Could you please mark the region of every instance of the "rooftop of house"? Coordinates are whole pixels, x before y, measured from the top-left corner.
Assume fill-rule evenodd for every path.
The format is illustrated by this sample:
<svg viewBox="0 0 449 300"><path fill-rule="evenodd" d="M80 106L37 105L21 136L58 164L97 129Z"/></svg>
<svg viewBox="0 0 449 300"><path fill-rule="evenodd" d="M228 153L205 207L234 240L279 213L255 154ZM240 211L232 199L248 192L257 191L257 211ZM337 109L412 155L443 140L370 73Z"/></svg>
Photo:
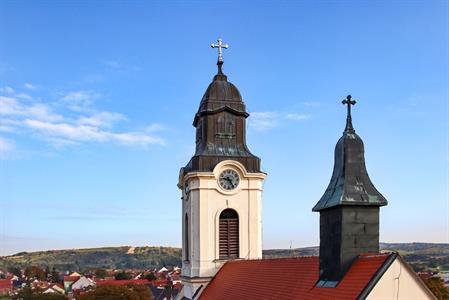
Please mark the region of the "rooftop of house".
<svg viewBox="0 0 449 300"><path fill-rule="evenodd" d="M0 289L8 289L12 288L12 283L10 279L0 279Z"/></svg>
<svg viewBox="0 0 449 300"><path fill-rule="evenodd" d="M130 280L100 280L96 281L96 285L98 286L107 285L117 285L136 284L144 284L148 285L152 283L151 282L145 279L132 279Z"/></svg>
<svg viewBox="0 0 449 300"><path fill-rule="evenodd" d="M81 277L79 276L64 276L63 280L65 281L63 282L72 282L76 281Z"/></svg>
<svg viewBox="0 0 449 300"><path fill-rule="evenodd" d="M363 254L358 257L341 281L334 288L324 287L316 287L319 280L319 257L307 257L228 261L219 271L200 296L201 300L212 299L216 300L241 299L317 299L355 299L376 280L380 279L375 275L381 272L383 266L389 263L397 256L394 252L384 254Z"/></svg>

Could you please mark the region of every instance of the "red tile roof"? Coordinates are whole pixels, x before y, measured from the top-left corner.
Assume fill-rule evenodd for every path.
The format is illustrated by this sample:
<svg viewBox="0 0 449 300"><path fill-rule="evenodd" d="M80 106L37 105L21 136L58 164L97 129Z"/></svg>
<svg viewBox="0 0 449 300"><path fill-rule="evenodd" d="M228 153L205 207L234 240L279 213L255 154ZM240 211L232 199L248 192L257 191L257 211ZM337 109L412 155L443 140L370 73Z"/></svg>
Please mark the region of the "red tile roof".
<svg viewBox="0 0 449 300"><path fill-rule="evenodd" d="M73 282L77 281L80 277L81 276L64 276L64 282Z"/></svg>
<svg viewBox="0 0 449 300"><path fill-rule="evenodd" d="M0 289L2 290L7 289L11 289L12 287L12 283L10 279L0 279Z"/></svg>
<svg viewBox="0 0 449 300"><path fill-rule="evenodd" d="M151 284L151 282L145 279L140 279L134 280L130 279L132 280L100 280L96 281L96 285L98 286L109 285L124 285L132 283L133 284Z"/></svg>
<svg viewBox="0 0 449 300"><path fill-rule="evenodd" d="M314 287L319 278L319 257L307 257L272 259L229 261L223 266L200 296L200 300L206 300L211 299L215 300L262 299L310 299L319 300L356 299L368 284L380 268L391 254L367 254L359 256L336 288L320 288Z"/></svg>
<svg viewBox="0 0 449 300"><path fill-rule="evenodd" d="M61 288L59 289L64 289L63 285L62 285L58 283L53 283L55 284L51 284L50 287L51 288L56 287L54 286Z"/></svg>

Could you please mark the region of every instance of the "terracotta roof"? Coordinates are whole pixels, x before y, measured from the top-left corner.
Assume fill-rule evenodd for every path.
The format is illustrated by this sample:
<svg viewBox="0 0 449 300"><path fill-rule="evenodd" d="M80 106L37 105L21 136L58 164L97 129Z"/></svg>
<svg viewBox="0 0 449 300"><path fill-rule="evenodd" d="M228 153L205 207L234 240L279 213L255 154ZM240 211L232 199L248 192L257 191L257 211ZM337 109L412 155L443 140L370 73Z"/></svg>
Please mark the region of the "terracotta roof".
<svg viewBox="0 0 449 300"><path fill-rule="evenodd" d="M10 279L1 279L0 282L0 289L11 289L12 287L12 283Z"/></svg>
<svg viewBox="0 0 449 300"><path fill-rule="evenodd" d="M64 276L63 280L65 281L63 282L73 282L77 281L80 277L81 276Z"/></svg>
<svg viewBox="0 0 449 300"><path fill-rule="evenodd" d="M316 300L339 299L356 299L365 288L381 267L392 254L365 254L359 256L336 288L315 287L319 277L319 257L305 257L253 260L229 261L223 266L200 296L201 300L211 299L215 300L244 299L312 299Z"/></svg>
<svg viewBox="0 0 449 300"><path fill-rule="evenodd" d="M151 282L145 279L140 279L134 280L130 279L132 280L102 280L96 281L96 285L98 286L109 285L117 285L136 284L151 284Z"/></svg>
<svg viewBox="0 0 449 300"><path fill-rule="evenodd" d="M63 285L62 285L58 283L55 283L50 285L51 288L56 287L61 288L59 289L64 289Z"/></svg>

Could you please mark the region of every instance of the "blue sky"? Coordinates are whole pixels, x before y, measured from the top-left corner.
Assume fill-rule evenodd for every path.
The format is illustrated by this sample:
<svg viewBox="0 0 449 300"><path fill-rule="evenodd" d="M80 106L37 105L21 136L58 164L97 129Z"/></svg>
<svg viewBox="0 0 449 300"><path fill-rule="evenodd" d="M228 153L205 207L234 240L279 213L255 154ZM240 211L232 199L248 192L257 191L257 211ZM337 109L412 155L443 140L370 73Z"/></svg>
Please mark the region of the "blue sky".
<svg viewBox="0 0 449 300"><path fill-rule="evenodd" d="M179 168L187 163L194 150L194 129L191 124L201 98L216 71L216 51L209 47L219 35L231 46L224 53L224 71L241 92L251 115L248 120L248 143L252 152L262 158L263 169L267 172L263 202L263 248L301 247L318 244L319 215L310 211L326 189L332 172L334 147L343 130L346 110L340 102L350 92L358 102L353 111L353 122L357 132L364 140L369 174L378 189L390 202L381 211L381 242L445 242L449 240L448 204L449 76L448 1L245 1L70 1L1 1L0 6L0 255L27 250L125 245L154 245L181 246L180 193L176 186Z"/></svg>

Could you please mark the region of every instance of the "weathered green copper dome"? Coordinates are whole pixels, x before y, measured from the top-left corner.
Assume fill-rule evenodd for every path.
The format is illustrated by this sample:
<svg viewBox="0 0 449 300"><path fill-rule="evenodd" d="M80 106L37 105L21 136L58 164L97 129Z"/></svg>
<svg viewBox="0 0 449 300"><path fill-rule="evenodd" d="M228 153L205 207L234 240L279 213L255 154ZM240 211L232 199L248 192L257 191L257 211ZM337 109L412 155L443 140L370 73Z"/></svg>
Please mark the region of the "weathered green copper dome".
<svg viewBox="0 0 449 300"><path fill-rule="evenodd" d="M344 205L381 206L387 205L387 201L384 197L375 187L369 178L365 163L364 152L364 145L362 139L356 134L352 124L352 119L349 107L347 120L345 129L335 148L335 162L332 177L328 186L324 194L312 210L319 211L332 207Z"/></svg>

